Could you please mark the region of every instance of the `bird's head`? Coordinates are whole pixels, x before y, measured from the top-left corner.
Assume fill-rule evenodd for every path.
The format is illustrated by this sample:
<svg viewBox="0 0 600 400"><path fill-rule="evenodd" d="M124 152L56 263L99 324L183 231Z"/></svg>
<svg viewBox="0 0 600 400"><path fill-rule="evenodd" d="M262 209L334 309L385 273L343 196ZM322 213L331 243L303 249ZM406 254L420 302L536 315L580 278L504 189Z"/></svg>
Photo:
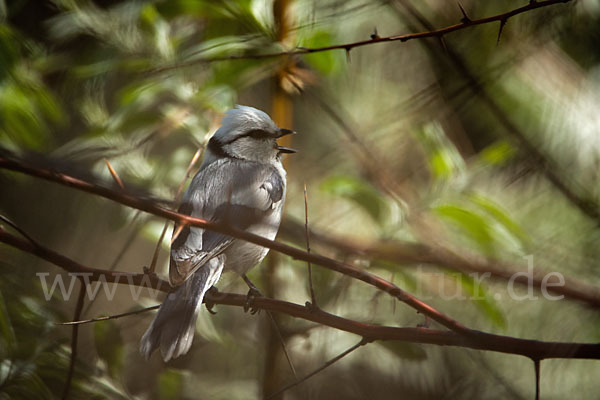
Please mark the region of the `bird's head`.
<svg viewBox="0 0 600 400"><path fill-rule="evenodd" d="M213 159L227 157L259 162L266 163L278 162L282 153L295 153L295 150L278 145L276 140L283 136L295 133L291 130L278 128L268 115L262 111L251 107L239 105L228 111L222 121L222 125L215 133L208 143L208 153Z"/></svg>

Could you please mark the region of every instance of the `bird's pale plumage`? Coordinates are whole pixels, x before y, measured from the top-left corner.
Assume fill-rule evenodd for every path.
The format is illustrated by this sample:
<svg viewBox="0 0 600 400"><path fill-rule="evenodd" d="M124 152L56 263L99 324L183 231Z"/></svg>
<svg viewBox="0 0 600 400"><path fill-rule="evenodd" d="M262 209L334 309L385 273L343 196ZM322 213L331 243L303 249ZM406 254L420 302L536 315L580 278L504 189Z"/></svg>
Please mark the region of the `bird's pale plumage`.
<svg viewBox="0 0 600 400"><path fill-rule="evenodd" d="M276 138L293 132L278 128L265 112L249 107L239 106L235 109L230 110L222 121L222 125L211 139L201 168L186 191L179 212L228 225L234 228L251 232L273 240L280 223L286 188L285 179L286 175L280 161L281 154L293 151L277 145ZM222 234L195 227L186 226L173 229L177 234L172 243L169 274L170 283L176 287L167 297L161 306L157 315L141 340L140 350L146 358L159 346L165 362L186 353L191 346L196 321L205 292L218 281L223 270L233 270L242 275L263 259L269 249Z"/></svg>

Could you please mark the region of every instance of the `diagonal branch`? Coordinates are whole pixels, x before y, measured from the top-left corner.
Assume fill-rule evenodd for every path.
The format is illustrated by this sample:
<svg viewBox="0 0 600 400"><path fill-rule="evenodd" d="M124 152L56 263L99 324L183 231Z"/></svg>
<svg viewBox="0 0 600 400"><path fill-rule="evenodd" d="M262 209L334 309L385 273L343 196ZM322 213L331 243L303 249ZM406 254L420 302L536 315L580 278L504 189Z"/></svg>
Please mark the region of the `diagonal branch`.
<svg viewBox="0 0 600 400"><path fill-rule="evenodd" d="M313 48L296 48L295 50L257 54L251 54L235 55L200 59L155 69L149 72L158 73L173 69L191 66L198 64L231 60L252 59L265 59L286 56L302 55L335 50L343 50L348 54L354 48L378 43L395 42L406 42L410 40L434 37L441 38L445 35L456 31L475 26L499 21L504 24L511 18L515 16L532 10L557 4L570 2L572 0L547 0L543 1L531 1L526 5L512 10L508 12L489 17L472 20L463 17L460 23L429 31L383 37L376 35L371 35L371 39L342 44Z"/></svg>
<svg viewBox="0 0 600 400"><path fill-rule="evenodd" d="M286 386L274 393L268 396L266 399L267 400L274 398L279 395L292 388L299 385L343 358L368 342L368 340L362 339L362 340L330 360L301 379L294 382Z"/></svg>
<svg viewBox="0 0 600 400"><path fill-rule="evenodd" d="M65 322L61 323L57 323L57 325L61 325L65 326L72 325L81 325L90 323L103 321L122 318L128 316L135 315L158 309L161 305L156 305L154 306L148 307L138 310L118 314L103 316L98 317L89 319L81 320L74 319L73 321Z"/></svg>
<svg viewBox="0 0 600 400"><path fill-rule="evenodd" d="M474 95L478 97L496 119L503 127L507 134L511 136L519 145L520 149L529 156L528 163L543 174L554 187L569 201L584 214L595 221L600 226L600 206L593 201L578 193L569 185L565 179L556 172L559 168L553 160L541 151L517 125L509 117L483 84L477 78L462 56L450 46L444 46L444 53L453 65L456 71L464 78ZM415 9L409 1L399 0L402 4L414 18L418 20L426 29L433 28L432 23ZM505 18L495 18L501 23L498 35L498 41L504 26L511 15L505 15ZM530 1L530 5L539 5L547 2ZM431 44L428 44L429 49L433 52Z"/></svg>
<svg viewBox="0 0 600 400"><path fill-rule="evenodd" d="M469 329L470 335L464 335L456 332L435 330L426 328L405 328L377 325L351 320L328 313L320 309L314 309L294 303L263 297L256 297L253 303L254 308L285 314L358 335L369 340L395 340L416 343L461 347L519 355L538 360L553 358L582 359L600 359L600 343L590 343L546 342L492 334ZM74 273L92 273L90 281L102 279L111 282L156 289L167 293L170 288L168 283L155 277L148 279L149 275L136 274L114 271L106 271L85 266L40 245L34 245L28 241L0 229L0 241L50 262L67 271ZM216 304L235 306L243 308L247 300L245 295L208 291L204 302ZM132 279L118 279L129 275Z"/></svg>
<svg viewBox="0 0 600 400"><path fill-rule="evenodd" d="M314 263L362 281L387 293L451 330L469 335L471 330L388 281L382 278L348 264L336 260L295 248L279 242L270 240L261 236L220 224L178 213L167 209L145 199L140 198L123 191L117 191L79 179L69 175L28 165L19 160L10 159L0 156L0 168L16 171L61 184L106 198L127 206L147 212L160 217L221 233L256 244L287 255L299 260Z"/></svg>

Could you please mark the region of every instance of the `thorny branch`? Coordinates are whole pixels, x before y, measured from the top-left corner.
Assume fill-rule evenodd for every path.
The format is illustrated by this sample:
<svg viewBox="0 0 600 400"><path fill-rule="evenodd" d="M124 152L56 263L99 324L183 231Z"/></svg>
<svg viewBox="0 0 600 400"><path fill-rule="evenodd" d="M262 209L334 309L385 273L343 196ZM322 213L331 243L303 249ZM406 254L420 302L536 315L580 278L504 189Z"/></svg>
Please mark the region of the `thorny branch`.
<svg viewBox="0 0 600 400"><path fill-rule="evenodd" d="M301 305L264 297L256 297L252 307L269 311L278 312L358 335L369 340L396 340L417 343L461 347L519 355L538 360L554 358L585 359L600 359L600 344L585 343L545 342L492 334L469 329L470 335L449 331L443 331L425 328L406 328L377 325L351 320L328 313L320 309L310 309ZM40 245L18 237L0 229L0 241L52 263L69 272L76 273L90 273L90 281L96 281L103 278L108 282L151 288L165 292L169 291L170 287L168 283L153 276L113 271L106 271L85 266ZM246 295L208 291L204 301L215 304L243 307L246 303ZM132 279L121 279L127 275Z"/></svg>
<svg viewBox="0 0 600 400"><path fill-rule="evenodd" d="M538 149L528 136L514 123L498 104L457 51L451 47L444 44L444 51L443 55L447 57L459 74L464 78L474 95L478 97L504 128L507 134L511 136L519 145L522 150L530 156L529 163L537 170L541 172L556 189L560 192L576 207L583 213L600 225L600 208L592 201L577 193L564 178L559 175L554 161ZM414 18L418 20L426 29L430 29L434 26L407 1L399 0L402 4ZM500 25L498 35L499 40L508 18L500 19ZM546 2L531 1L531 3L539 5ZM431 45L427 45L431 51Z"/></svg>
<svg viewBox="0 0 600 400"><path fill-rule="evenodd" d="M301 379L294 382L286 386L274 393L270 395L266 398L268 400L274 398L279 395L292 388L299 385L307 380L335 363L365 344L370 341L363 339L361 341L346 350L333 358L320 367L316 369Z"/></svg>
<svg viewBox="0 0 600 400"><path fill-rule="evenodd" d="M546 0L544 1L531 1L526 5L512 10L508 12L485 18L471 20L467 17L463 17L460 23L429 31L383 37L373 34L370 39L348 43L314 48L308 48L300 47L293 50L258 54L248 54L199 59L159 68L149 71L152 73L158 73L178 68L192 66L197 64L224 61L246 59L262 59L309 54L334 50L344 50L348 53L355 48L377 43L394 42L406 42L410 40L434 37L441 38L450 33L467 28L479 25L495 22L500 22L502 28L509 19L515 16L532 10L557 4L570 2L572 0Z"/></svg>
<svg viewBox="0 0 600 400"><path fill-rule="evenodd" d="M307 252L276 241L269 240L261 236L205 220L178 213L159 206L152 202L121 191L117 191L79 179L69 175L32 166L20 161L0 156L0 168L16 171L71 187L109 199L130 207L144 211L160 217L225 234L240 239L271 249L290 256L296 259L313 263L341 273L362 281L383 291L403 302L449 329L467 335L473 334L471 330L388 281L382 278L348 264L316 254Z"/></svg>

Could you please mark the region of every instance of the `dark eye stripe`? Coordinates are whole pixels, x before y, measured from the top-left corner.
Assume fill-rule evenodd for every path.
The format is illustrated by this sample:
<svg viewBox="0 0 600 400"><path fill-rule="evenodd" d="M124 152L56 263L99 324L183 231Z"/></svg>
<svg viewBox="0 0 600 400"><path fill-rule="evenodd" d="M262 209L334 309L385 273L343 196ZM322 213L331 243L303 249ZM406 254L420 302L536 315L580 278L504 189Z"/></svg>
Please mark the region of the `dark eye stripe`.
<svg viewBox="0 0 600 400"><path fill-rule="evenodd" d="M254 129L237 136L229 141L223 144L226 144L224 145L230 144L239 139L245 137L251 137L256 139L260 139L272 137L273 135L270 133L266 131L258 129Z"/></svg>
<svg viewBox="0 0 600 400"><path fill-rule="evenodd" d="M215 156L219 157L223 157L236 158L228 153L223 147L229 145L239 139L245 137L251 137L257 139L262 139L267 138L274 137L274 135L266 131L259 129L254 129L237 136L230 140L226 142L219 142L214 136L209 140L208 147Z"/></svg>
<svg viewBox="0 0 600 400"><path fill-rule="evenodd" d="M255 129L257 130L252 130L248 132L241 136L249 136L253 138L267 138L271 136L273 136L268 132L263 130Z"/></svg>

